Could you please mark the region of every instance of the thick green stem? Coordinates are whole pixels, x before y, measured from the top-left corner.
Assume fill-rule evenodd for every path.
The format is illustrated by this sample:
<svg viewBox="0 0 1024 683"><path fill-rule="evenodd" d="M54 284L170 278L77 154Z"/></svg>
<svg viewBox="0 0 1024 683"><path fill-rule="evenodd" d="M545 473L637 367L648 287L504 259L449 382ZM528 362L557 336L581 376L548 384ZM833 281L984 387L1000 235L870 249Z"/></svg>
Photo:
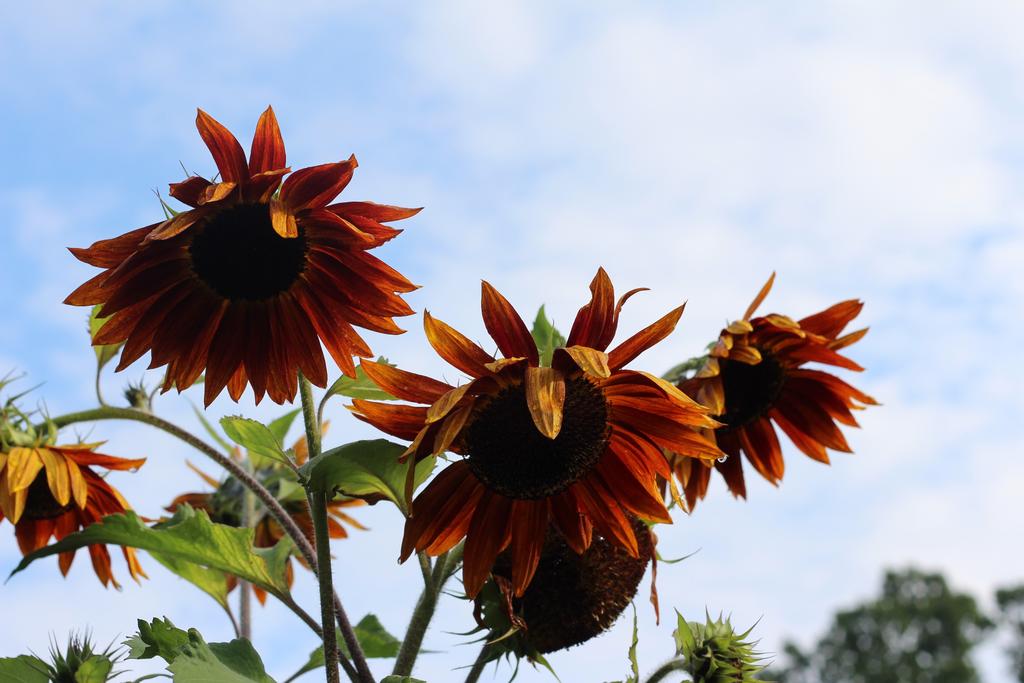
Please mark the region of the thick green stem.
<svg viewBox="0 0 1024 683"><path fill-rule="evenodd" d="M247 581L239 580L239 620L241 637L252 642L252 604L253 592L252 587ZM243 490L242 519L242 526L246 528L253 528L255 521L255 501L253 493L247 488Z"/></svg>
<svg viewBox="0 0 1024 683"><path fill-rule="evenodd" d="M338 670L339 656L335 626L335 617L333 601L333 590L326 506L326 494L316 492L310 494L311 513L316 541L319 571L318 576L320 595L326 677L327 683L341 683Z"/></svg>
<svg viewBox="0 0 1024 683"><path fill-rule="evenodd" d="M328 683L332 683L337 680L337 663L339 659L335 627L336 621L358 675L358 680L364 683L375 683L369 668L364 653L345 610L333 587L327 511L327 494L306 490L313 523L316 545L319 586L320 590L324 649ZM299 372L299 388L303 412L309 458L314 459L321 454L321 431L309 381Z"/></svg>
<svg viewBox="0 0 1024 683"><path fill-rule="evenodd" d="M489 651L489 646L485 643L481 649L475 662L469 671L465 680L465 683L477 683L488 661Z"/></svg>
<svg viewBox="0 0 1024 683"><path fill-rule="evenodd" d="M411 618L393 670L393 676L411 676L415 662L421 649L426 632L435 612L440 592L452 572L452 568L461 560L462 545L453 550L438 557L431 573L429 559L424 552L418 554L425 585Z"/></svg>

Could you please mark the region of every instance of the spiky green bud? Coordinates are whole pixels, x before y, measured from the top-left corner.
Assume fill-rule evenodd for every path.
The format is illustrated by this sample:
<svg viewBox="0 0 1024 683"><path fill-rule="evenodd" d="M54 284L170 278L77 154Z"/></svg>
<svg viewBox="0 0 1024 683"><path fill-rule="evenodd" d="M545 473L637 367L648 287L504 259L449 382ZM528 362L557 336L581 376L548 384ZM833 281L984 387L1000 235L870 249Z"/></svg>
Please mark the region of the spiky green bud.
<svg viewBox="0 0 1024 683"><path fill-rule="evenodd" d="M692 677L692 683L757 683L755 675L766 667L760 664L764 659L762 654L754 650L757 643L746 640L754 627L742 633L736 633L729 620L720 617L713 622L708 614L705 623L688 622L677 612L678 625L674 634L677 652L685 661L684 670Z"/></svg>

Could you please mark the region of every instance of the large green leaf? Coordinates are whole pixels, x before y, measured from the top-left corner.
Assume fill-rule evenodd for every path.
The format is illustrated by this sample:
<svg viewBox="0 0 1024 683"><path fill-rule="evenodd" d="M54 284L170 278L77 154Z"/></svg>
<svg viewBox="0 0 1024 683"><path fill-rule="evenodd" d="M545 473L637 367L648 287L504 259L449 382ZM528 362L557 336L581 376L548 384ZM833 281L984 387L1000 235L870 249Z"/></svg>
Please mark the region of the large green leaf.
<svg viewBox="0 0 1024 683"><path fill-rule="evenodd" d="M288 461L280 440L267 426L255 420L238 416L228 416L220 419L220 424L229 438L236 443L245 448L253 455L282 462Z"/></svg>
<svg viewBox="0 0 1024 683"><path fill-rule="evenodd" d="M363 498L372 503L384 499L394 502L406 515L409 508L406 492L412 460L400 464L399 459L406 447L382 439L357 441L332 449L308 462L300 468L300 473L312 491L329 493L338 491L348 496ZM412 478L413 490L429 477L437 459L432 457L423 460L416 466Z"/></svg>
<svg viewBox="0 0 1024 683"><path fill-rule="evenodd" d="M214 599L225 611L230 609L227 601L228 587L228 580L225 572L196 564L176 557L161 553L150 551L150 555L162 565L175 574L191 583Z"/></svg>
<svg viewBox="0 0 1024 683"><path fill-rule="evenodd" d="M353 398L373 400L398 400L394 396L382 389L367 376L361 367L356 367L356 378L343 375L331 385L321 401L325 402L330 398L337 395ZM387 363L386 359L382 357L376 360L380 363Z"/></svg>
<svg viewBox="0 0 1024 683"><path fill-rule="evenodd" d="M565 346L566 338L558 331L547 317L543 304L538 311L531 332L539 352L541 365L550 366L554 350Z"/></svg>
<svg viewBox="0 0 1024 683"><path fill-rule="evenodd" d="M276 683L266 672L262 660L250 642L244 639L235 639L228 643L215 643L207 644L195 629L189 629L189 642L167 668L173 675L174 683Z"/></svg>
<svg viewBox="0 0 1024 683"><path fill-rule="evenodd" d="M244 639L235 639L228 643L207 643L196 629L185 631L174 626L167 618L147 622L139 620L139 633L126 641L131 659L143 659L159 657L168 662L168 669L177 683L274 683L273 679L267 674L261 659L249 641Z"/></svg>
<svg viewBox="0 0 1024 683"><path fill-rule="evenodd" d="M44 672L46 668L45 663L33 656L22 655L14 658L0 658L0 683L48 683L48 676Z"/></svg>
<svg viewBox="0 0 1024 683"><path fill-rule="evenodd" d="M145 550L181 561L193 563L232 574L277 596L286 596L289 590L285 575L286 563L293 546L290 539L284 538L271 548L253 548L254 530L212 523L205 511L197 511L187 505L180 505L170 520L150 527L145 525L134 512L108 515L99 522L24 557L11 575L16 574L38 559L95 544L113 544Z"/></svg>
<svg viewBox="0 0 1024 683"><path fill-rule="evenodd" d="M97 370L101 369L111 360L116 356L123 343L118 344L94 345L93 347L97 360ZM90 336L90 340L95 337L99 331L109 318L102 318L98 317L98 313L102 306L101 304L95 306L91 309L88 324L88 329Z"/></svg>
<svg viewBox="0 0 1024 683"><path fill-rule="evenodd" d="M354 632L367 658L392 658L397 656L401 646L401 642L384 628L377 617L372 614L366 614L354 628ZM291 681L306 673L323 667L325 663L322 644L312 652L307 663L286 681ZM346 645L339 633L338 638L339 649L346 657L350 656Z"/></svg>

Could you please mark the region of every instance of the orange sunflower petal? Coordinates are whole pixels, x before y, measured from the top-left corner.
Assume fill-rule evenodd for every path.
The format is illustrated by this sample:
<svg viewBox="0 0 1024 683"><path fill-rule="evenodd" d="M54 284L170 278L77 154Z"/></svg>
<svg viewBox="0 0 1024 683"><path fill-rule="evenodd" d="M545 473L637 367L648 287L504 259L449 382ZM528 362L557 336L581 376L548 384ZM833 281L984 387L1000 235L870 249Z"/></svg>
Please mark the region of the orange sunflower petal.
<svg viewBox="0 0 1024 683"><path fill-rule="evenodd" d="M485 327L505 358L526 357L531 365L539 365L539 353L535 342L529 330L522 319L509 302L487 282L483 280L481 305Z"/></svg>

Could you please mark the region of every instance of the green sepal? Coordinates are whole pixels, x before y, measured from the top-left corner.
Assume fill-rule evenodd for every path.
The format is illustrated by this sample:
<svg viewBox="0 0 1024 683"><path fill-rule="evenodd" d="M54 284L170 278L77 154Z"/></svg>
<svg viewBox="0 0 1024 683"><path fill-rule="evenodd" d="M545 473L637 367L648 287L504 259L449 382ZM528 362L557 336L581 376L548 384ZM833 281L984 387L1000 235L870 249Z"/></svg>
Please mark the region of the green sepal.
<svg viewBox="0 0 1024 683"><path fill-rule="evenodd" d="M565 347L566 339L546 316L544 304L539 309L532 328L531 333L538 348L541 366L550 366L555 349Z"/></svg>
<svg viewBox="0 0 1024 683"><path fill-rule="evenodd" d="M111 344L92 345L95 353L97 362L97 373L111 360L115 357L122 346L123 342L119 343ZM110 318L109 316L102 318L98 316L99 311L102 307L102 304L97 304L90 311L88 322L88 330L90 337L90 341L95 338L99 331Z"/></svg>

